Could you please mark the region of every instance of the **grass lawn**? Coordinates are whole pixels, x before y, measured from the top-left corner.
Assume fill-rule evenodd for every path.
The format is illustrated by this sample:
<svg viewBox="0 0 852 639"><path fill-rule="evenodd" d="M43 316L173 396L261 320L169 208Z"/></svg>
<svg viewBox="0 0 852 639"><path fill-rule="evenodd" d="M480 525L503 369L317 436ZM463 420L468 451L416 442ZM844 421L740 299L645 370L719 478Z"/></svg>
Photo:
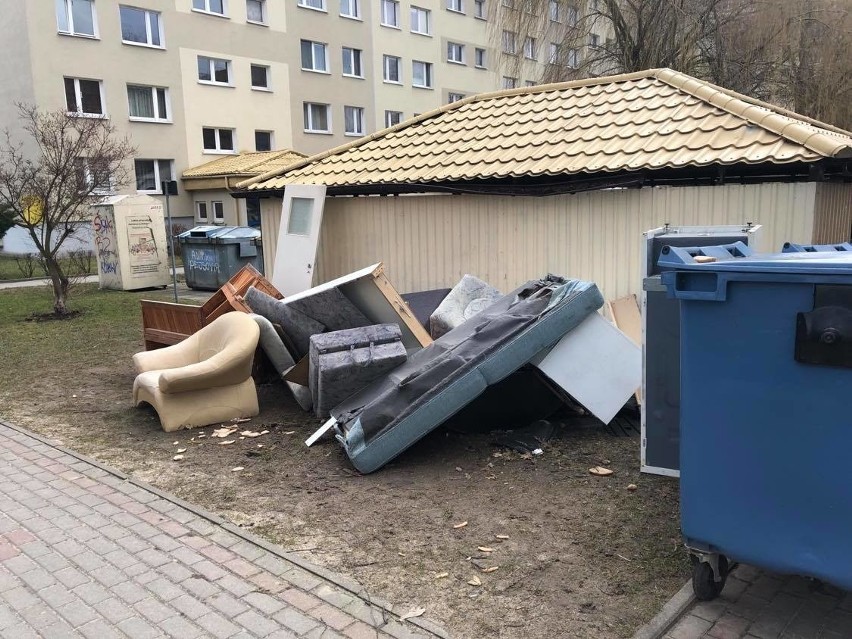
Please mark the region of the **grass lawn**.
<svg viewBox="0 0 852 639"><path fill-rule="evenodd" d="M80 285L71 299L71 308L84 313L70 320L37 323L25 320L31 313L51 310L51 295L45 287L0 291L0 417L36 431L211 510L314 561L355 578L373 594L406 608L424 605L427 615L457 637L626 638L653 616L689 575L688 559L680 543L677 482L668 478L639 475L639 438L613 436L601 426L565 419L542 456L529 458L496 446L490 433L462 433L439 429L379 472L363 477L354 471L337 443L329 439L307 449L302 442L318 425L318 419L300 411L279 382L258 386L261 414L245 426L271 433L223 447L198 435L211 429L163 433L153 410L131 407L132 354L142 348L139 298L170 299L169 290L141 293L102 291L91 285ZM612 477L591 477L588 468L603 464L616 471ZM182 461L172 461L177 446L188 448ZM473 575L481 578L482 586L468 585ZM495 548L490 554L477 550L484 545Z"/></svg>
<svg viewBox="0 0 852 639"><path fill-rule="evenodd" d="M14 256L0 254L0 281L24 279L29 276L26 266L19 265L19 262L23 262L23 258L16 259ZM97 261L93 255L90 262L81 264L79 261L74 261L67 259L62 259L61 262L68 275L92 275L97 274ZM31 265L33 269L31 277L42 278L47 276L46 272L36 263ZM183 266L182 258L179 254L176 258L176 266L179 267Z"/></svg>

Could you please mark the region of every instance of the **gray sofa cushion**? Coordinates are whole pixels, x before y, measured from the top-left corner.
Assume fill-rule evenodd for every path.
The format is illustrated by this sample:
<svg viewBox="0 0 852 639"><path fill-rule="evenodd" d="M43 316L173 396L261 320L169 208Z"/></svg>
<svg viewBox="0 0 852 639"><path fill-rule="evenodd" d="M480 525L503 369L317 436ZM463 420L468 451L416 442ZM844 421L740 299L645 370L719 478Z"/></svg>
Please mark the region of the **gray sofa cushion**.
<svg viewBox="0 0 852 639"><path fill-rule="evenodd" d="M315 334L325 332L326 327L323 323L288 305L283 300L279 300L251 286L244 295L245 302L253 312L266 318L272 323L280 326L284 333L288 348L296 361L308 354L310 337Z"/></svg>

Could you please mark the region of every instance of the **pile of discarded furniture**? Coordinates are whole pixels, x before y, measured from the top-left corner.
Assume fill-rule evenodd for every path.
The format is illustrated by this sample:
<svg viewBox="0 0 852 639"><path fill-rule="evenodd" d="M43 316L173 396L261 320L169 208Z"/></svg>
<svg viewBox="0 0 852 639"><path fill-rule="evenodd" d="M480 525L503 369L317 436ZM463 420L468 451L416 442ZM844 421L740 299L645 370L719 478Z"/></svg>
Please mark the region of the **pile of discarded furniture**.
<svg viewBox="0 0 852 639"><path fill-rule="evenodd" d="M148 403L157 410L164 430L194 427L258 414L257 397L250 365L256 347L273 367L300 407L327 421L307 442L308 446L332 429L356 468L371 473L475 402L491 401L486 391L497 387L501 396L512 397L512 386L533 378L556 394L578 403L604 422L609 422L641 384L641 358L638 346L598 313L605 303L595 284L551 275L525 283L507 296L472 275L465 275L454 288L400 295L387 278L380 263L286 298L249 265L240 271L202 307L143 301L143 329L147 351L135 356L134 404Z"/></svg>

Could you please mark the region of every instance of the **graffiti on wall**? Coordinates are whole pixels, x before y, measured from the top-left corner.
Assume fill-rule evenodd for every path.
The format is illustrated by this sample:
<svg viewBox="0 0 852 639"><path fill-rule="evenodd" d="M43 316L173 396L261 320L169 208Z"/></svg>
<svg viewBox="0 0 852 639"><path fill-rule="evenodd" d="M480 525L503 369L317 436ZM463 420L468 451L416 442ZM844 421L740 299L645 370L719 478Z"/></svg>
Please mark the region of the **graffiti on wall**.
<svg viewBox="0 0 852 639"><path fill-rule="evenodd" d="M92 223L94 234L94 239L98 260L99 269L101 273L116 275L119 273L119 263L117 251L117 241L113 217L97 212Z"/></svg>
<svg viewBox="0 0 852 639"><path fill-rule="evenodd" d="M189 248L185 248L187 254L185 258L185 262L189 269L200 272L207 272L218 273L220 269L216 252L212 249L200 248Z"/></svg>

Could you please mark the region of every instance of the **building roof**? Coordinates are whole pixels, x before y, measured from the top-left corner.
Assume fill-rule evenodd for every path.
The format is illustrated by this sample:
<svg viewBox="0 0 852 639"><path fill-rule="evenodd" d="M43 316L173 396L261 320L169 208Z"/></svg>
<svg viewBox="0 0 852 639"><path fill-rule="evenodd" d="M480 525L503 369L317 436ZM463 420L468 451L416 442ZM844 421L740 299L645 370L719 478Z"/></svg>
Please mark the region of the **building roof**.
<svg viewBox="0 0 852 639"><path fill-rule="evenodd" d="M425 187L462 182L488 182L537 177L609 175L628 172L734 165L784 165L852 157L852 133L668 69L656 69L642 72L475 95L336 148L238 183L236 188L251 191L283 189L288 183L323 184L340 193L374 185L417 185Z"/></svg>
<svg viewBox="0 0 852 639"><path fill-rule="evenodd" d="M255 152L243 152L237 155L228 155L195 167L187 169L182 173L182 178L203 178L233 176L253 176L281 169L297 161L304 159L305 155L292 150L279 150L277 151Z"/></svg>

